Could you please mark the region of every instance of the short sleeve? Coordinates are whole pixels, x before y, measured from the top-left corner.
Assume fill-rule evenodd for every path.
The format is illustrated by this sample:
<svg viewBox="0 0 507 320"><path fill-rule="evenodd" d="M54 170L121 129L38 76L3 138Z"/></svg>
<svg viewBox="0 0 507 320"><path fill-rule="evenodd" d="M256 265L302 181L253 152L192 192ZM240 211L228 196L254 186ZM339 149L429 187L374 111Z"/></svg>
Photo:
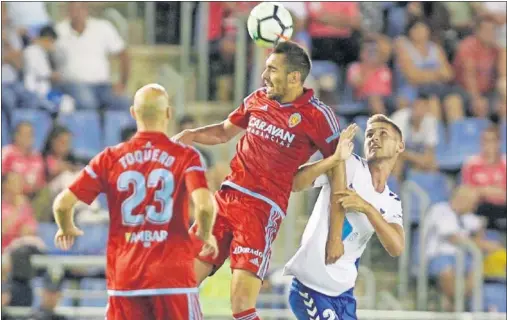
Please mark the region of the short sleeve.
<svg viewBox="0 0 507 320"><path fill-rule="evenodd" d="M99 194L105 191L105 182L107 179L106 173L107 161L107 149L94 157L90 162L78 175L69 188L72 193L81 201L89 205L94 201Z"/></svg>
<svg viewBox="0 0 507 320"><path fill-rule="evenodd" d="M230 122L239 127L246 129L248 125L249 117L249 115L246 109L245 103L242 103L239 107L229 114L228 119Z"/></svg>
<svg viewBox="0 0 507 320"><path fill-rule="evenodd" d="M312 98L311 103L315 110L314 115L315 119L313 122L313 130L309 130L310 137L319 150L323 155L326 158L333 154L337 145L340 133L340 127L336 116L332 108L319 101L318 99Z"/></svg>
<svg viewBox="0 0 507 320"><path fill-rule="evenodd" d="M201 188L208 188L208 186L205 174L206 172L206 168L202 161L199 153L194 149L191 154L190 159L186 168L184 172L186 186L189 194L195 190Z"/></svg>
<svg viewBox="0 0 507 320"><path fill-rule="evenodd" d="M390 207L388 212L382 213L386 222L390 223L394 223L399 225L403 228L403 222L402 207L401 202L398 196L395 194L391 192L389 196L390 196L392 203Z"/></svg>
<svg viewBox="0 0 507 320"><path fill-rule="evenodd" d="M118 54L125 50L125 43L119 34L116 28L108 21L103 20L102 22L104 27L102 28L106 43L107 48L107 52L111 54Z"/></svg>

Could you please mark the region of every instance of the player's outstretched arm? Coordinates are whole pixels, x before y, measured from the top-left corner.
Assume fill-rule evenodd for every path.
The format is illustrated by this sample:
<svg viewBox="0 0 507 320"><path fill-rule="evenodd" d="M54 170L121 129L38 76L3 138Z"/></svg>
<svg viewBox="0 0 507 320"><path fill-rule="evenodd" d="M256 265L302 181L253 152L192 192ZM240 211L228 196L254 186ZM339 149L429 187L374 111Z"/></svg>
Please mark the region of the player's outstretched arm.
<svg viewBox="0 0 507 320"><path fill-rule="evenodd" d="M230 140L244 130L244 129L235 125L229 120L224 120L223 122L216 124L205 126L200 128L192 129L185 130L173 137L173 139L182 143L190 145L194 142L207 145L214 145L228 142Z"/></svg>
<svg viewBox="0 0 507 320"><path fill-rule="evenodd" d="M353 151L353 143L352 141L356 133L358 128L356 124L351 124L344 130L342 132L334 154L325 159L306 164L300 167L293 180L292 191L297 192L305 189L311 186L316 179L321 175L326 173L332 178L332 174L331 170L339 163L348 159Z"/></svg>
<svg viewBox="0 0 507 320"><path fill-rule="evenodd" d="M55 220L59 228L55 236L55 245L61 249L66 250L71 248L77 236L83 235L83 232L75 226L73 219L73 209L78 200L78 198L68 189L64 189L55 199L53 206L53 212Z"/></svg>
<svg viewBox="0 0 507 320"><path fill-rule="evenodd" d="M212 234L212 231L215 220L215 212L211 192L206 188L200 188L193 191L191 195L194 205L194 215L198 226L196 234L205 244L200 255L205 255L212 254L215 258L218 254L217 244L215 238Z"/></svg>

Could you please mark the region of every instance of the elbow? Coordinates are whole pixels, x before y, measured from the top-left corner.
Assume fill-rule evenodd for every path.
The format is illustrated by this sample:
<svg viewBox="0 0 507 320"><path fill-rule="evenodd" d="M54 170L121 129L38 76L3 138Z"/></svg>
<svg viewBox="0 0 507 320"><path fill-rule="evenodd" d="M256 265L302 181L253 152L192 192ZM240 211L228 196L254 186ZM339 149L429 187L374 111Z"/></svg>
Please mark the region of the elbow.
<svg viewBox="0 0 507 320"><path fill-rule="evenodd" d="M394 246L388 250L387 249L388 254L392 257L400 257L404 250L404 244L399 244L395 246Z"/></svg>

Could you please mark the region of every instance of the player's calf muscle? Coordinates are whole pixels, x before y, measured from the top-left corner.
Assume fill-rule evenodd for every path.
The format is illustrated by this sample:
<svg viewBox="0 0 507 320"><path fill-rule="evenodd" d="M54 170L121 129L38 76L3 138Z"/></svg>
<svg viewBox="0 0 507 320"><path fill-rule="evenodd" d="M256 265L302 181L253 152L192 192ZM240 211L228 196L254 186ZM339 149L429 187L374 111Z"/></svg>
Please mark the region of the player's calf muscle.
<svg viewBox="0 0 507 320"><path fill-rule="evenodd" d="M233 273L233 277L231 286L231 300L232 312L235 314L255 307L257 298L259 294L262 282L258 277L249 271L237 269L234 269Z"/></svg>

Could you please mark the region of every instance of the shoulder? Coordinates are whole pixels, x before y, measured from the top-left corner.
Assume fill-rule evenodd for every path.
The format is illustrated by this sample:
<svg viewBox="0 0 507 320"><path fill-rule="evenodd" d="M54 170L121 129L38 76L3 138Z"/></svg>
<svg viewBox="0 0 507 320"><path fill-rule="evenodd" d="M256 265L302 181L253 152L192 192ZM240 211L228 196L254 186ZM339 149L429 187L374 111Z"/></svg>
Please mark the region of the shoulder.
<svg viewBox="0 0 507 320"><path fill-rule="evenodd" d="M465 161L463 165L463 168L468 167L466 168L470 168L476 166L480 166L482 163L482 159L480 155L475 155L471 156L467 159ZM504 158L504 163L505 161L505 156Z"/></svg>
<svg viewBox="0 0 507 320"><path fill-rule="evenodd" d="M17 148L12 144L11 144L3 147L1 151L2 155L2 158L5 158L14 156L17 152Z"/></svg>
<svg viewBox="0 0 507 320"><path fill-rule="evenodd" d="M248 109L249 103L250 103L256 99L263 99L263 98L267 99L266 94L266 88L264 87L262 87L252 92L247 96L243 99L243 103L246 109L247 107Z"/></svg>
<svg viewBox="0 0 507 320"><path fill-rule="evenodd" d="M332 127L334 131L339 131L340 129L336 114L333 108L319 100L317 97L313 96L309 99L306 110L308 110L317 121L328 123Z"/></svg>

